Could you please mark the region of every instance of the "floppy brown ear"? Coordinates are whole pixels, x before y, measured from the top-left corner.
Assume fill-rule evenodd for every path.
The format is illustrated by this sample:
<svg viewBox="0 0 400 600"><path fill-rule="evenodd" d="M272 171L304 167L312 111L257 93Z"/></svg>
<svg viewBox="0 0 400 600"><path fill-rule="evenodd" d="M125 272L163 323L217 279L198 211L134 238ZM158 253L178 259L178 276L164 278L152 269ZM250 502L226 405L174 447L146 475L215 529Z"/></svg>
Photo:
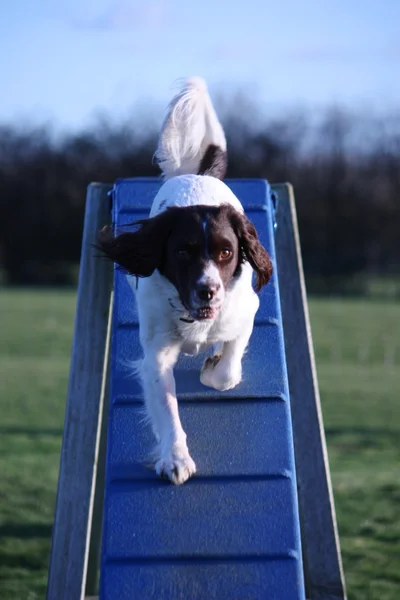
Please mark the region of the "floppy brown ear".
<svg viewBox="0 0 400 600"><path fill-rule="evenodd" d="M171 224L171 214L167 211L157 216L152 218L137 221L131 224L141 226L137 231L123 233L114 237L112 228L108 226L104 227L98 234L98 246L102 253L111 260L125 269L128 273L141 277L148 277L161 265L164 254L164 246L167 238L170 232Z"/></svg>
<svg viewBox="0 0 400 600"><path fill-rule="evenodd" d="M270 280L273 270L272 263L268 253L261 243L254 225L245 215L238 212L230 206L230 216L231 222L238 237L239 245L243 255L242 258L250 263L256 274L256 283L255 288L257 292Z"/></svg>

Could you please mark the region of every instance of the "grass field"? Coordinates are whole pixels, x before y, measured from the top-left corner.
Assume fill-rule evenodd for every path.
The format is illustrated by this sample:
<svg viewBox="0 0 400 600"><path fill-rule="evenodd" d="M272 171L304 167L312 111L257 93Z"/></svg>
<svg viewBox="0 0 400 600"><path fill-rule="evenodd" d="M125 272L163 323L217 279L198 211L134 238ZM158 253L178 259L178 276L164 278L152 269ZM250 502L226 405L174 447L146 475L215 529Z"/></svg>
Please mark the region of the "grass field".
<svg viewBox="0 0 400 600"><path fill-rule="evenodd" d="M400 367L400 305L362 301L312 300L310 307L320 386L349 600L398 600L400 596ZM63 421L75 303L75 293L62 291L31 292L3 290L0 294L0 415L0 600L34 600L44 598Z"/></svg>

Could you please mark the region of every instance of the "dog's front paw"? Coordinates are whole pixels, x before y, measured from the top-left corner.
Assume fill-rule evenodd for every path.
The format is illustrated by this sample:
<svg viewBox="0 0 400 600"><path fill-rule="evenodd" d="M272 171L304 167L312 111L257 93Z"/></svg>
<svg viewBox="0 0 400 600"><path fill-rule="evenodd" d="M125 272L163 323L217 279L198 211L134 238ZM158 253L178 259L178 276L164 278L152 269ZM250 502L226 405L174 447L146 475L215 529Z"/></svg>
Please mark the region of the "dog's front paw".
<svg viewBox="0 0 400 600"><path fill-rule="evenodd" d="M203 365L200 376L200 380L203 385L222 391L228 390L234 388L240 383L242 376L241 367L235 368L221 360L221 355L217 354L206 359Z"/></svg>
<svg viewBox="0 0 400 600"><path fill-rule="evenodd" d="M161 477L167 478L176 485L182 484L196 473L196 466L187 449L188 448L174 447L170 450L164 453L156 463L155 468L157 474Z"/></svg>

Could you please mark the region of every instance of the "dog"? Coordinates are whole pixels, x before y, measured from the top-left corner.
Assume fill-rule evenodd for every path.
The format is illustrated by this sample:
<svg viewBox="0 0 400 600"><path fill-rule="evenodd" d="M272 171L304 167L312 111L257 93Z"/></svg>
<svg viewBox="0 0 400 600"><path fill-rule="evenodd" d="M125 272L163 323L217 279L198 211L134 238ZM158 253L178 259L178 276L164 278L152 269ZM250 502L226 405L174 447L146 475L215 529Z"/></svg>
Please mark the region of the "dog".
<svg viewBox="0 0 400 600"><path fill-rule="evenodd" d="M258 291L271 279L272 269L270 257L260 242L255 227L245 215L240 201L222 181L227 169L227 152L224 132L213 107L205 82L200 78L189 78L171 102L162 128L155 156L165 181L154 199L149 217L136 222L138 230L115 235L109 226L100 231L99 246L104 254L127 272L130 284L135 293L140 327L140 340L144 356L137 367L144 393L146 413L157 442L155 472L176 484L182 484L196 472L196 465L189 453L186 436L180 421L173 370L180 353L195 355L217 345L218 353L205 359L200 375L201 384L219 390L228 390L238 385L242 377L242 358L252 333L254 318L259 306ZM255 291L252 286L253 270L255 274Z"/></svg>

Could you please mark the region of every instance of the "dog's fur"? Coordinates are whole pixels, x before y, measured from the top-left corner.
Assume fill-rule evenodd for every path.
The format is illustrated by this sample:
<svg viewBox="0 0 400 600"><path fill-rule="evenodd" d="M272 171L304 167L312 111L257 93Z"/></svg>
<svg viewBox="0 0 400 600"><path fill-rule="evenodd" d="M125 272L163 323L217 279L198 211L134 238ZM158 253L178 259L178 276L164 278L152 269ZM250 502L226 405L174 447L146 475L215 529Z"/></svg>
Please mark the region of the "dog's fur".
<svg viewBox="0 0 400 600"><path fill-rule="evenodd" d="M260 242L253 224L248 220L238 199L221 180L225 176L227 161L225 136L211 103L204 80L194 78L186 81L182 91L172 101L162 129L156 156L166 180L154 200L149 218L137 222L138 230L114 237L108 227L100 233L99 244L105 254L129 273L129 279L136 296L140 327L140 339L144 354L139 370L144 392L147 414L158 443L155 470L160 475L166 475L173 483L181 484L197 471L189 452L179 416L173 369L180 352L195 355L216 344L220 348L216 355L205 360L200 376L201 383L219 390L227 390L236 386L242 378L242 358L252 332L254 317L260 302L252 287L252 275L255 270L257 292L268 282L272 273L270 258Z"/></svg>

